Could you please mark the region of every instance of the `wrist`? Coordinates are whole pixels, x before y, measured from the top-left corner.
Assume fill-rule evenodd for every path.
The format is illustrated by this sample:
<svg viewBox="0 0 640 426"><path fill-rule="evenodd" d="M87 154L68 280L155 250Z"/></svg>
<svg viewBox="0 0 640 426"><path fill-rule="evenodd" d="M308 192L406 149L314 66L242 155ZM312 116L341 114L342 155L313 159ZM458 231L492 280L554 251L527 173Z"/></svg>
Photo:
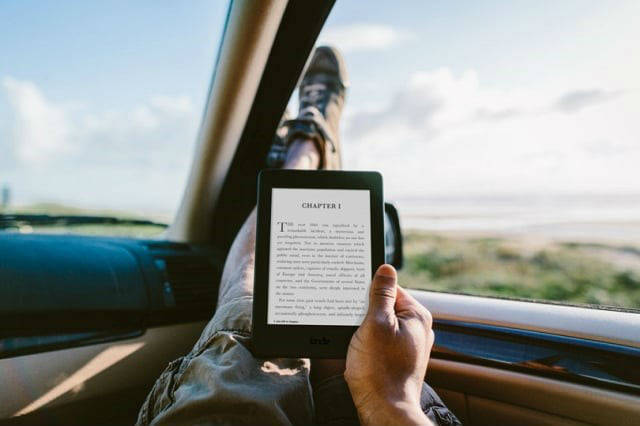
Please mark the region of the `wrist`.
<svg viewBox="0 0 640 426"><path fill-rule="evenodd" d="M423 412L420 405L419 401L405 400L380 400L376 401L370 401L371 403L366 406L357 406L358 414L362 425L376 425L380 426L389 425L430 425L432 424Z"/></svg>

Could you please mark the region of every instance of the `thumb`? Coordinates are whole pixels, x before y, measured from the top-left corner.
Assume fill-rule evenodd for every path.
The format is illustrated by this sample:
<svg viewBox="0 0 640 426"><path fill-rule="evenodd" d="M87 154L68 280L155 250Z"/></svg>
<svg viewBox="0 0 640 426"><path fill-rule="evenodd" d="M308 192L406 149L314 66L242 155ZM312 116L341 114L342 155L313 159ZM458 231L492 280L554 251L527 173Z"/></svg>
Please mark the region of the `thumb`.
<svg viewBox="0 0 640 426"><path fill-rule="evenodd" d="M378 269L372 281L370 290L369 313L376 314L380 313L393 314L397 291L396 285L397 279L397 274L393 266L386 264L382 264Z"/></svg>

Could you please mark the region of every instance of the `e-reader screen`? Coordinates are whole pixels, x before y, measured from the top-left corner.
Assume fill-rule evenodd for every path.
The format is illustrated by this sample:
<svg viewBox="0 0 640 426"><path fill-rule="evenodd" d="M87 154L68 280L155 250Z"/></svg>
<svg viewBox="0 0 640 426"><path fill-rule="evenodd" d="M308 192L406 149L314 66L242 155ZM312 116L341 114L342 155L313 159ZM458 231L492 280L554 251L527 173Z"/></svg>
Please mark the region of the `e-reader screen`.
<svg viewBox="0 0 640 426"><path fill-rule="evenodd" d="M371 252L370 191L365 189L334 189L278 188L273 187L271 197L271 211L267 317L267 325L300 325L357 326L361 324L368 307L368 291L371 280L372 262Z"/></svg>

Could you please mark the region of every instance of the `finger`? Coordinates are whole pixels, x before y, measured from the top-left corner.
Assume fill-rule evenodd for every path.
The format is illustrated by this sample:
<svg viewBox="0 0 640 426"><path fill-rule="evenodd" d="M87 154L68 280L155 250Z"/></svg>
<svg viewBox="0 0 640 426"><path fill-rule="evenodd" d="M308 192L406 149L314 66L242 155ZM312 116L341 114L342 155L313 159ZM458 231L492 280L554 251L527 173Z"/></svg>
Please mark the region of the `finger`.
<svg viewBox="0 0 640 426"><path fill-rule="evenodd" d="M403 287L398 286L396 301L395 305L396 311L400 311L420 305L418 301L407 291Z"/></svg>
<svg viewBox="0 0 640 426"><path fill-rule="evenodd" d="M407 291L403 288L398 286L395 306L395 310L398 315L405 313L417 317L429 328L432 326L432 317L430 312Z"/></svg>
<svg viewBox="0 0 640 426"><path fill-rule="evenodd" d="M394 313L394 306L396 302L397 280L397 274L394 268L390 265L385 264L379 267L372 281L370 291L369 312L375 314L381 313L390 315Z"/></svg>
<svg viewBox="0 0 640 426"><path fill-rule="evenodd" d="M433 330L431 328L429 331L427 342L427 346L429 351L431 350L434 344L435 340L435 335Z"/></svg>

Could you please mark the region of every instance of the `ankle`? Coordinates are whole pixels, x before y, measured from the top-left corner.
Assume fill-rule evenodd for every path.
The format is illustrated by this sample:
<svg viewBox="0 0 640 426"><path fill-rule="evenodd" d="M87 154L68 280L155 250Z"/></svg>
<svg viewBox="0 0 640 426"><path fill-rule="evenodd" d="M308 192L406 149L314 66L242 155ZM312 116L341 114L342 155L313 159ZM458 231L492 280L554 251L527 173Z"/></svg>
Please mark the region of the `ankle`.
<svg viewBox="0 0 640 426"><path fill-rule="evenodd" d="M320 165L320 153L316 143L310 139L295 139L289 146L286 159L283 168L290 169L318 169Z"/></svg>

